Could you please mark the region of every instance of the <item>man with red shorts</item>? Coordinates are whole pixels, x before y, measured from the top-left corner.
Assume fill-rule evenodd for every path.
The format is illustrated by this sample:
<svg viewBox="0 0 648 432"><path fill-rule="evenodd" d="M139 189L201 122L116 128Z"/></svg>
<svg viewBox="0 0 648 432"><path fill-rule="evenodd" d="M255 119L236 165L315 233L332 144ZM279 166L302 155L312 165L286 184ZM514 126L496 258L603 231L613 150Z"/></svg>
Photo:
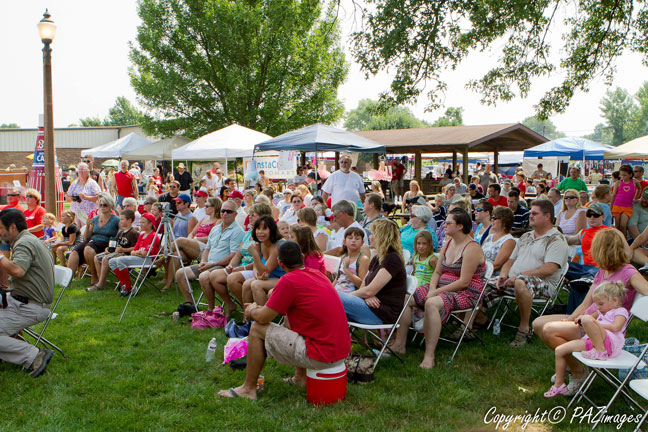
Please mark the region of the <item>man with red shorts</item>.
<svg viewBox="0 0 648 432"><path fill-rule="evenodd" d="M219 396L227 398L245 397L252 400L256 399L257 381L267 357L274 358L278 362L296 367L294 375L285 381L301 386L306 385L306 368L318 370L330 368L344 361L350 352L350 338L346 316L339 296L330 282L321 272L304 267L301 249L297 243L289 241L281 244L278 250L278 262L286 274L280 278L265 306L258 306L254 303L246 307L244 316L246 320L253 321L248 339L247 365L245 382L241 386L220 391ZM286 315L290 329L273 323L272 320L280 313Z"/></svg>

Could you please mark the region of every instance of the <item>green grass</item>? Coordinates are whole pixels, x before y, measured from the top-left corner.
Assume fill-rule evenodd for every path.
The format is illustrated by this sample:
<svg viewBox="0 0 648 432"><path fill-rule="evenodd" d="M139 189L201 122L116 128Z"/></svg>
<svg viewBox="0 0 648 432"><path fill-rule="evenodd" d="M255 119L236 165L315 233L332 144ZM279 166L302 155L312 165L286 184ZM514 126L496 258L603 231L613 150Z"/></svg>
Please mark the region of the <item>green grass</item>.
<svg viewBox="0 0 648 432"><path fill-rule="evenodd" d="M245 374L220 365L225 338L222 329L200 331L191 329L189 324L152 316L163 311L172 312L182 299L175 291L163 294L146 289L133 300L122 323L118 322L125 301L113 291L84 293L85 281L75 281L66 293L46 335L66 351L67 360L56 353L42 378L33 379L15 365L0 362L2 416L0 422L0 431L173 430L219 430L240 431L301 430L330 431L335 430L420 431L494 430L494 425L483 423L484 414L495 405L498 413L523 415L567 404L567 397L547 400L543 397L553 373L553 354L536 339L524 349L512 350L508 346L514 330L503 330L500 338L482 331L485 346L473 341L461 347L453 365L446 365L454 347L441 341L437 353L437 367L430 372L418 369L423 352L417 341L410 346L403 365L395 357L380 361L373 384L349 385L346 402L316 408L307 403L305 390L282 382L292 369L269 360L264 369L266 390L255 403L245 400L224 400L216 397L216 391L239 385ZM590 430L587 425L571 425L568 420L556 425L536 423L525 430ZM204 357L208 341L215 336L220 344L215 363L206 363ZM595 387L600 402L607 401L612 392L600 383ZM638 320L630 326L629 334L647 337ZM615 412L630 412L621 401L613 407ZM510 425L509 430L520 430L520 423ZM617 430L611 426L604 426L598 430ZM633 430L629 425L621 430Z"/></svg>

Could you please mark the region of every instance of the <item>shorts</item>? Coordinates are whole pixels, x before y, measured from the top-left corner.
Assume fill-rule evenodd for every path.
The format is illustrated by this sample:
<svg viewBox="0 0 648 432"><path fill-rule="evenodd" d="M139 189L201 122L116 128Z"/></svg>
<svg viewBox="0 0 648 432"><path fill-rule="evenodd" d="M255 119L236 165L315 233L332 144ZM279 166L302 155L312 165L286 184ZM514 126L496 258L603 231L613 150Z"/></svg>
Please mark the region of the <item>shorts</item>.
<svg viewBox="0 0 648 432"><path fill-rule="evenodd" d="M108 242L89 240L91 241L79 243L78 245L74 247L73 251L76 251L79 258L79 265L85 264L84 250L86 246L91 248L98 254L104 252L108 246Z"/></svg>
<svg viewBox="0 0 648 432"><path fill-rule="evenodd" d="M211 267L211 268L201 271L199 271L199 264L195 264L190 266L189 267L193 274L196 279L198 278L200 274L206 271L209 272L220 269L224 269L224 267L220 266Z"/></svg>
<svg viewBox="0 0 648 432"><path fill-rule="evenodd" d="M244 270L239 272L244 278L245 280L249 280L254 278L254 271L252 270Z"/></svg>
<svg viewBox="0 0 648 432"><path fill-rule="evenodd" d="M100 263L103 258L107 258L108 260L126 255L125 253L109 252L103 252L98 254L97 253L96 258L100 261Z"/></svg>
<svg viewBox="0 0 648 432"><path fill-rule="evenodd" d="M622 214L626 214L629 219L632 216L633 212L633 207L625 207L621 206L613 205L611 212L614 217L618 217Z"/></svg>
<svg viewBox="0 0 648 432"><path fill-rule="evenodd" d="M342 363L344 359L333 362L323 362L312 359L307 356L305 340L303 336L287 328L274 323L269 323L266 333L265 344L266 353L269 358L273 358L279 363L296 367L319 370L329 368Z"/></svg>
<svg viewBox="0 0 648 432"><path fill-rule="evenodd" d="M612 343L612 338L611 338L609 330L606 330L606 336L604 342L604 346L609 358L610 357L617 357L621 351L621 347L614 347ZM588 336L584 336L582 339L586 345L586 350L590 350L594 348L593 344Z"/></svg>
<svg viewBox="0 0 648 432"><path fill-rule="evenodd" d="M398 179L392 180L392 186L400 187L400 188L404 187L404 178L402 178Z"/></svg>
<svg viewBox="0 0 648 432"><path fill-rule="evenodd" d="M527 288L534 299L539 298L549 299L555 292L555 288L540 278L533 276L529 276L519 275L518 278L524 280ZM507 287L503 289L500 289L496 287L497 278L492 278L484 289L488 289L484 296L483 303L487 308L491 308L499 302L503 296L507 295L511 296L515 296L515 291L514 287Z"/></svg>

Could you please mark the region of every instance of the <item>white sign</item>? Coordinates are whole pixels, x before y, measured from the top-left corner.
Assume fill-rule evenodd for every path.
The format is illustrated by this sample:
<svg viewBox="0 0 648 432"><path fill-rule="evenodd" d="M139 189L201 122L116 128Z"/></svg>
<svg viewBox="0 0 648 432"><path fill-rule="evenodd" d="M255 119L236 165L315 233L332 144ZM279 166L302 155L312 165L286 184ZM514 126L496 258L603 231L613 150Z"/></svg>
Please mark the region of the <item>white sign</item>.
<svg viewBox="0 0 648 432"><path fill-rule="evenodd" d="M295 151L279 151L279 161L278 170L288 170L292 169L296 162L297 154Z"/></svg>
<svg viewBox="0 0 648 432"><path fill-rule="evenodd" d="M292 162L288 161L288 169L280 169L280 156L265 156L263 157L255 157L257 171L264 170L266 176L271 179L292 179L296 174L297 163L296 162L296 158L292 158ZM244 168L244 172L248 172L250 163L252 162L252 158L243 158Z"/></svg>

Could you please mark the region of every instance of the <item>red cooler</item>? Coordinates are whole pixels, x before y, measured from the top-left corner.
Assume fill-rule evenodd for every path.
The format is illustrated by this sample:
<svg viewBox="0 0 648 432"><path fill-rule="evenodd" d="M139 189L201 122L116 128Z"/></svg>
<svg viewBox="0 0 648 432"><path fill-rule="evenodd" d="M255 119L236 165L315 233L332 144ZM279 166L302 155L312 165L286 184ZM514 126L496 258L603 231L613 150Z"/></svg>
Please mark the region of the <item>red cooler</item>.
<svg viewBox="0 0 648 432"><path fill-rule="evenodd" d="M307 377L306 381L307 397L309 402L315 405L323 405L335 403L345 399L347 387L347 368L345 362L340 362L339 364L327 369L317 370L307 369Z"/></svg>

